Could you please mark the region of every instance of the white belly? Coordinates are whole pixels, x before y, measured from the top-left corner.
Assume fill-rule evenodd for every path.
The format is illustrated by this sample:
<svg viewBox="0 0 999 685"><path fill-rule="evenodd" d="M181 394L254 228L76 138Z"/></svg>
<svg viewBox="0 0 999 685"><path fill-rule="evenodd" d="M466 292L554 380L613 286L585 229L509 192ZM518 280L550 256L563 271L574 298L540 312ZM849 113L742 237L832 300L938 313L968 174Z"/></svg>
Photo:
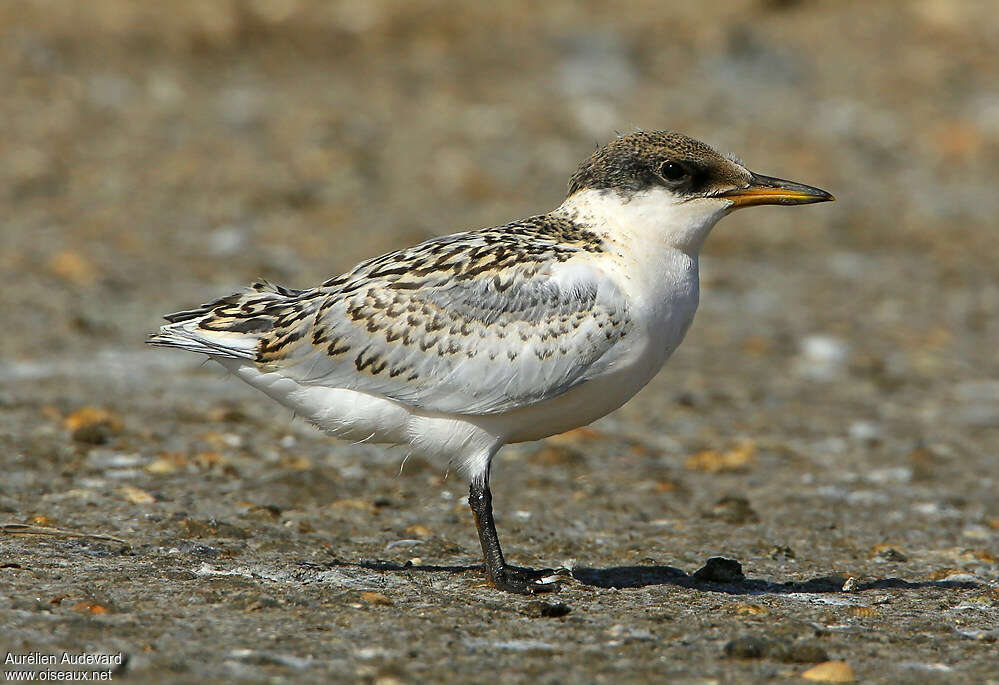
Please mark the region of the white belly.
<svg viewBox="0 0 999 685"><path fill-rule="evenodd" d="M409 446L409 453L418 453L443 467L453 464L471 476L479 473L503 441L476 421L477 417L425 412L384 397L347 389L303 384L274 372L262 372L256 366L243 361L218 358L219 362L236 376L309 421L330 435L350 441Z"/></svg>

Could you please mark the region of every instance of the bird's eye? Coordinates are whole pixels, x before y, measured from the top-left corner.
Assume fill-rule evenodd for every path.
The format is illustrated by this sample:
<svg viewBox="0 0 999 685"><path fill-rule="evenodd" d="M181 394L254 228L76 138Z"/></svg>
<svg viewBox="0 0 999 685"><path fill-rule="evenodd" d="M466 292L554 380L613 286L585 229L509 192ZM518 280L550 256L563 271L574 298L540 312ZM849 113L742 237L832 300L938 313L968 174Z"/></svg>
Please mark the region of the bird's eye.
<svg viewBox="0 0 999 685"><path fill-rule="evenodd" d="M660 175L667 181L676 182L681 180L687 176L688 174L687 170L680 164L672 161L666 161L661 164L659 171Z"/></svg>

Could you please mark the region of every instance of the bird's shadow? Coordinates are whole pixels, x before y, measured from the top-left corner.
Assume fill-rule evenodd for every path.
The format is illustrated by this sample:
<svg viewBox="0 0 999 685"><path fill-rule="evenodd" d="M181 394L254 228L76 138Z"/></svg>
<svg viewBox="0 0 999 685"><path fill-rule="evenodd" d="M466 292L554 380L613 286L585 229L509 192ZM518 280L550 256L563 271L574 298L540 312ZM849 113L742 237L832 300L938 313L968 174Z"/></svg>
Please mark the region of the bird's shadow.
<svg viewBox="0 0 999 685"><path fill-rule="evenodd" d="M915 590L929 588L956 590L981 588L984 584L963 580L911 581L895 577L890 577L855 583L847 588L848 578L835 575L817 577L803 581L789 581L779 582L742 576L738 561L709 559L703 568L691 574L675 567L661 565L619 566L603 568L576 567L571 570L571 579L580 585L598 588L633 589L654 586L673 586L731 595L747 595L861 592L871 590ZM336 567L352 567L381 572L462 574L481 571L481 565L426 565L400 564L383 560L352 562L335 559L321 565L327 568ZM729 572L729 578L723 573L712 576L712 562L724 561L723 570Z"/></svg>
<svg viewBox="0 0 999 685"><path fill-rule="evenodd" d="M821 576L802 581L791 581L777 582L764 579L747 577L717 580L699 578L697 572L690 574L676 567L651 565L647 566L623 566L604 568L573 568L573 577L586 586L623 589L670 585L703 591L734 595L788 594L802 593L842 593L849 579L841 576ZM971 581L910 581L894 577L890 577L855 583L849 590L853 592L892 589L912 590L924 588L959 589L976 589L982 585Z"/></svg>

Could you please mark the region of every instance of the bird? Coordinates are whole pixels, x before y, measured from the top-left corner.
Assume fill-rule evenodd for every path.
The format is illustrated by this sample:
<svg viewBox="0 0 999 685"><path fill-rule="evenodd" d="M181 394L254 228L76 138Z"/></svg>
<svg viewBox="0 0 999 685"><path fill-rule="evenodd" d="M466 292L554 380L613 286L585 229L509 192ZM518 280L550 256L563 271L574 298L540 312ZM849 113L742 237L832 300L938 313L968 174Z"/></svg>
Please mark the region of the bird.
<svg viewBox="0 0 999 685"><path fill-rule="evenodd" d="M525 595L559 590L565 570L531 569L506 562L493 519L490 465L504 444L537 440L583 426L619 408L652 379L684 339L699 302L698 254L713 225L734 210L757 205L797 205L834 200L830 193L808 185L754 173L736 159L679 132L641 130L617 136L582 162L570 179L564 201L552 211L502 225L441 236L367 260L311 289L294 289L259 280L243 291L171 315L147 343L204 354L233 374L335 438L402 446L454 467L468 480L469 502L481 546L485 581L495 589Z"/></svg>

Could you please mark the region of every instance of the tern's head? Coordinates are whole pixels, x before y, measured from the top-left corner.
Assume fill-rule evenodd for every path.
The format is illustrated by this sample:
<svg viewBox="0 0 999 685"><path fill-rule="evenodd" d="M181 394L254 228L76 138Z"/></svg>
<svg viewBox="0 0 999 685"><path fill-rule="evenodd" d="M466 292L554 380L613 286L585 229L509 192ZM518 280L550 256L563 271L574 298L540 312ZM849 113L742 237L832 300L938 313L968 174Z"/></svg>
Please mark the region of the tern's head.
<svg viewBox="0 0 999 685"><path fill-rule="evenodd" d="M724 215L737 208L767 204L794 205L833 200L832 195L822 190L794 182L753 173L735 159L722 155L703 143L675 132L658 131L634 133L620 137L598 150L580 166L569 182L567 204L586 205L594 212L610 212L623 222L643 224L635 227L641 230L652 230L665 236L667 242L679 248L698 250L711 227Z"/></svg>

